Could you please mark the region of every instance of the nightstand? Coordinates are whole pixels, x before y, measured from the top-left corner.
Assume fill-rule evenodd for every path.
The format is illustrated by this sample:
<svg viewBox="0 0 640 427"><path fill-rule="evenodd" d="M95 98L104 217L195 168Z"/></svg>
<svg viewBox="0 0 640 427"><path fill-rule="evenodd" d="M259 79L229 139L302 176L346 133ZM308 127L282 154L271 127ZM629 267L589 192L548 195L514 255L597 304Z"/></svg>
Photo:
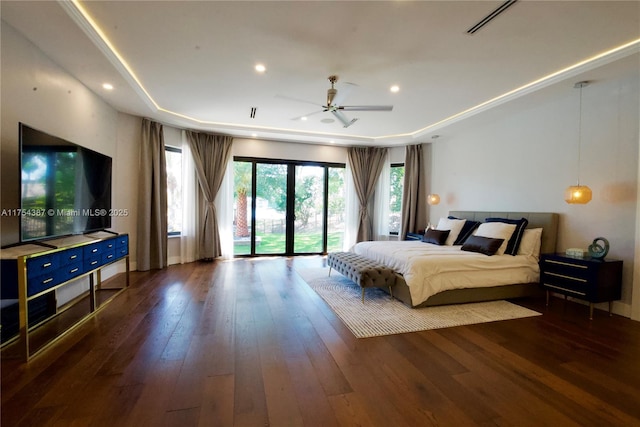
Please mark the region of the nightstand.
<svg viewBox="0 0 640 427"><path fill-rule="evenodd" d="M608 259L602 260L589 257L581 258L570 257L563 254L542 254L540 261L540 280L542 288L546 290L548 306L549 302L549 293L554 292L584 300L589 302L589 318L593 320L593 309L594 303L609 301L609 314L611 315L612 301L621 299L622 269L623 262L619 260L612 260Z"/></svg>

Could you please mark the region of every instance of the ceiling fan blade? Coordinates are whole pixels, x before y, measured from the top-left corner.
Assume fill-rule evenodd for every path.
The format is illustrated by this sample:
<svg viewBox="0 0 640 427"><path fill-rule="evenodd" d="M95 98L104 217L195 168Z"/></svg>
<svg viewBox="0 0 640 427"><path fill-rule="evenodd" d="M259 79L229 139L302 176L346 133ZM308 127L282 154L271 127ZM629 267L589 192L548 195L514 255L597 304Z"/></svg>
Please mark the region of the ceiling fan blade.
<svg viewBox="0 0 640 427"><path fill-rule="evenodd" d="M325 110L321 110L306 114L296 117L295 117L290 120L301 120L302 118L311 116L317 114L327 111L326 108Z"/></svg>
<svg viewBox="0 0 640 427"><path fill-rule="evenodd" d="M292 97L283 95L275 95L276 99L277 98L298 102L305 103L313 105L320 107L324 107L324 106L315 102L310 101Z"/></svg>
<svg viewBox="0 0 640 427"><path fill-rule="evenodd" d="M351 92L357 85L349 82L345 82L338 85L338 92L335 96L332 104L337 106L341 105Z"/></svg>
<svg viewBox="0 0 640 427"><path fill-rule="evenodd" d="M342 106L336 107L340 110L349 111L393 111L393 105L364 105L362 106Z"/></svg>
<svg viewBox="0 0 640 427"><path fill-rule="evenodd" d="M357 118L350 120L342 113L338 111L335 110L331 110L331 112L344 126L344 128L348 128L350 126L358 120Z"/></svg>

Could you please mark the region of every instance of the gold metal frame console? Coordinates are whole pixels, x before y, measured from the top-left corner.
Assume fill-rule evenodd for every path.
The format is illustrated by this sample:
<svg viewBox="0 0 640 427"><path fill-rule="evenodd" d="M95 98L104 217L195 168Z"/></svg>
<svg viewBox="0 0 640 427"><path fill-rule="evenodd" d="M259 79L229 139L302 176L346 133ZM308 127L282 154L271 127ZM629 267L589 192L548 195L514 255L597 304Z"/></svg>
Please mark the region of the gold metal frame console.
<svg viewBox="0 0 640 427"><path fill-rule="evenodd" d="M91 234L71 236L50 240L25 244L3 249L0 253L2 261L2 283L3 298L14 296L16 284L17 286L18 314L18 334L3 344L3 349L15 345L21 358L27 361L49 348L94 315L116 296L128 288L130 268L129 255L129 235L103 231ZM79 280L85 277L89 279L88 290L84 290L74 299L60 307L55 302L55 310L33 324L29 324L29 303ZM88 297L89 301L89 311L32 352L30 336L33 331ZM121 261L125 261L125 287L102 289L101 272L103 268ZM110 295L100 302L96 296L102 291Z"/></svg>

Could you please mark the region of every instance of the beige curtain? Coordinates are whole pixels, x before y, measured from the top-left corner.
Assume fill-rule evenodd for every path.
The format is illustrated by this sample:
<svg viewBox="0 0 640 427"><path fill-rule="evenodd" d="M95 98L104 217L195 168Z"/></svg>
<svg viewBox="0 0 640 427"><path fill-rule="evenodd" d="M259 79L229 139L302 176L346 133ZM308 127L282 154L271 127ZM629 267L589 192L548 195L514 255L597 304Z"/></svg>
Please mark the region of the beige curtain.
<svg viewBox="0 0 640 427"><path fill-rule="evenodd" d="M348 160L350 164L352 172L355 190L359 203L359 210L358 229L356 237L356 242L372 240L374 238L372 216L368 205L374 192L376 184L381 172L388 149L375 147L351 147L348 152ZM373 210L375 206L370 208Z"/></svg>
<svg viewBox="0 0 640 427"><path fill-rule="evenodd" d="M214 201L223 180L228 162L231 155L232 137L187 131L187 139L192 153L204 204L203 213L197 217L199 231L198 254L198 259L212 259L222 255L221 243L216 211Z"/></svg>
<svg viewBox="0 0 640 427"><path fill-rule="evenodd" d="M142 271L167 267L167 201L165 148L162 125L143 118L140 154L140 159L137 230L137 270Z"/></svg>
<svg viewBox="0 0 640 427"><path fill-rule="evenodd" d="M405 153L405 171L403 192L402 207L401 230L400 238L404 239L408 232L416 232L420 229L424 229L427 224L427 189L425 173L424 145L415 145L407 146Z"/></svg>

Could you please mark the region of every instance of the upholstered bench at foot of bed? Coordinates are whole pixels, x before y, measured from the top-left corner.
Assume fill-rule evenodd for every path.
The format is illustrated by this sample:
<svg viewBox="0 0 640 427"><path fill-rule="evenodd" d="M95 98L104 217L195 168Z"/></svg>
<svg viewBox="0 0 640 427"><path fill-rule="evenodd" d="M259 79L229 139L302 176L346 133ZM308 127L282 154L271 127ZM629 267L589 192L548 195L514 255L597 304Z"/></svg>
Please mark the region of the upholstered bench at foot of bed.
<svg viewBox="0 0 640 427"><path fill-rule="evenodd" d="M327 262L329 268L329 276L331 273L331 269L334 269L359 285L362 289L362 301L364 304L365 289L369 287L388 287L391 296L393 297L392 288L396 280L395 272L390 268L381 265L369 259L351 252L337 252L328 254Z"/></svg>

